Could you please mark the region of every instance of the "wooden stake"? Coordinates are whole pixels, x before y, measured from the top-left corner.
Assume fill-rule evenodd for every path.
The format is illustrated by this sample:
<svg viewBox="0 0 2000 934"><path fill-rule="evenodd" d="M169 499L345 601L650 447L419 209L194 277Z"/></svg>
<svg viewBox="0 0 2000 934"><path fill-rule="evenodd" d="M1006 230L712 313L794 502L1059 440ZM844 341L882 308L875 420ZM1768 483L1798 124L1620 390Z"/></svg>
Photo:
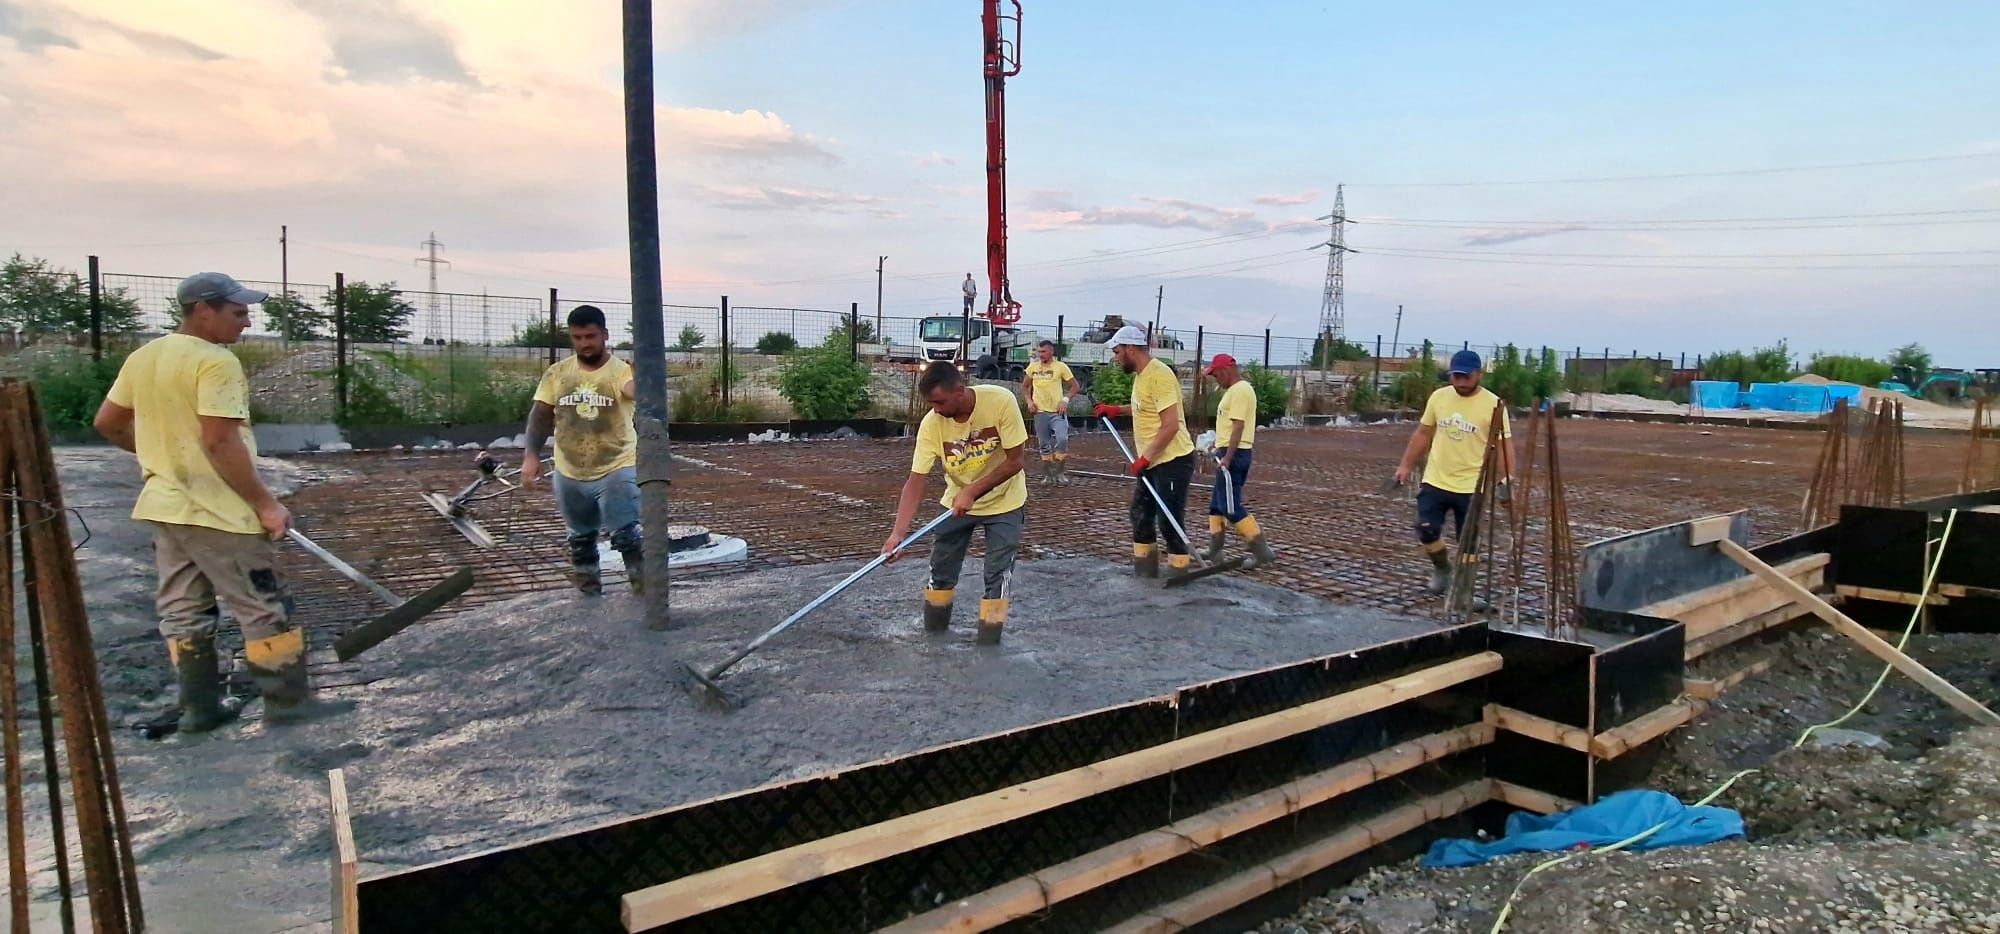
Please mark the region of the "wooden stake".
<svg viewBox="0 0 2000 934"><path fill-rule="evenodd" d="M1875 656L1905 674L1961 712L1982 725L2000 725L2000 716L1834 608L1819 597L1777 571L1731 540L1717 542L1723 553L1742 566L1780 588L1791 592L1798 603Z"/></svg>
<svg viewBox="0 0 2000 934"><path fill-rule="evenodd" d="M1579 752L1591 752L1591 734L1589 730L1565 724L1498 704L1487 704L1484 710L1485 720L1497 728Z"/></svg>
<svg viewBox="0 0 2000 934"><path fill-rule="evenodd" d="M28 934L30 928L22 754L21 744L13 556L14 504L10 497L15 489L12 446L0 441L0 730L4 730L4 770L10 918L10 930L16 934ZM0 427L11 423L4 415L5 400L0 398Z"/></svg>
<svg viewBox="0 0 2000 934"><path fill-rule="evenodd" d="M332 923L335 934L358 934L360 927L358 903L358 857L350 819L348 795L343 770L335 769L328 771L329 791L329 810L333 842L332 863Z"/></svg>
<svg viewBox="0 0 2000 934"><path fill-rule="evenodd" d="M1579 802L1510 782L1493 779L1495 799L1515 807L1545 815L1555 814L1582 806Z"/></svg>
<svg viewBox="0 0 2000 934"><path fill-rule="evenodd" d="M621 901L622 920L628 932L642 931L1068 804L1107 791L1425 696L1499 670L1503 660L1497 652L1482 652L1296 707L1211 730L1006 788L859 828L625 894Z"/></svg>

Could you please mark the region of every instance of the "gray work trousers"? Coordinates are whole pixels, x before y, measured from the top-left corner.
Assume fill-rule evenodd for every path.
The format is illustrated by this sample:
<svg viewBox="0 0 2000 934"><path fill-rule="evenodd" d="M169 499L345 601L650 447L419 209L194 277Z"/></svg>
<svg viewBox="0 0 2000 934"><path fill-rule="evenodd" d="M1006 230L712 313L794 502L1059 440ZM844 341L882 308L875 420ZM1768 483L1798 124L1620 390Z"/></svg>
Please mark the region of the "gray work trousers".
<svg viewBox="0 0 2000 934"><path fill-rule="evenodd" d="M967 515L946 521L935 534L935 540L931 553L931 590L953 590L957 584L973 533L977 529L984 529L985 543L983 598L988 599L1003 599L1007 597L1012 573L1025 528L1025 507L1006 513L987 516Z"/></svg>

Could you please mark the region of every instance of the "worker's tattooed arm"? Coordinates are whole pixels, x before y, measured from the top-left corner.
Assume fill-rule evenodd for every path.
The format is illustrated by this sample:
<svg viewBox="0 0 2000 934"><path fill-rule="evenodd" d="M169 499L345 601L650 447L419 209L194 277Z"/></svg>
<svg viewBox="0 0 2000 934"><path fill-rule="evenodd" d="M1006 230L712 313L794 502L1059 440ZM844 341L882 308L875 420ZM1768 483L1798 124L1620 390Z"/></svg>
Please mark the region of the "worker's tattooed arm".
<svg viewBox="0 0 2000 934"><path fill-rule="evenodd" d="M545 444L553 432L554 410L548 403L535 402L528 418L526 429L526 447L528 456L538 459Z"/></svg>

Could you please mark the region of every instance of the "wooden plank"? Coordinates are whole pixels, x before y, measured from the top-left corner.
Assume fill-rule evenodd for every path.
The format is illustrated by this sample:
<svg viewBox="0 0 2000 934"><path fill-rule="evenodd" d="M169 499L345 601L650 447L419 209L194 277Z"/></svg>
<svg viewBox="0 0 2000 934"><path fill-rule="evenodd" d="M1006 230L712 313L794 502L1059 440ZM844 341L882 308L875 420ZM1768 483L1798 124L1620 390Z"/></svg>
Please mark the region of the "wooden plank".
<svg viewBox="0 0 2000 934"><path fill-rule="evenodd" d="M1681 622L1690 642L1751 618L1792 603L1790 595L1777 590L1755 575L1744 577L1639 609L1637 613ZM1816 589L1823 585L1825 571L1831 555L1817 554L1800 557L1777 567L1780 571L1809 589Z"/></svg>
<svg viewBox="0 0 2000 934"><path fill-rule="evenodd" d="M1440 794L1407 804L1300 848L1271 861L1258 864L1181 899L1148 910L1107 930L1116 934L1176 934L1238 906L1433 821L1447 818L1493 798L1492 780L1480 779Z"/></svg>
<svg viewBox="0 0 2000 934"><path fill-rule="evenodd" d="M358 857L351 826L348 796L342 769L328 771L330 816L333 842L331 899L333 931L337 934L358 934L360 929L358 902Z"/></svg>
<svg viewBox="0 0 2000 934"><path fill-rule="evenodd" d="M1580 752L1589 752L1591 735L1587 729L1572 726L1497 704L1488 704L1485 708L1485 720L1498 728Z"/></svg>
<svg viewBox="0 0 2000 934"><path fill-rule="evenodd" d="M831 836L628 893L621 898L621 916L627 931L642 931L1068 804L1113 789L1398 704L1495 672L1503 665L1499 653L1482 652L1316 701L1002 789Z"/></svg>
<svg viewBox="0 0 2000 934"><path fill-rule="evenodd" d="M1781 607L1746 620L1734 626L1713 632L1698 639L1689 641L1684 651L1684 659L1690 661L1768 629L1798 620L1811 615L1807 610L1793 602L1787 602Z"/></svg>
<svg viewBox="0 0 2000 934"><path fill-rule="evenodd" d="M1930 605L1945 605L1950 602L1948 597L1935 592L1924 598L1917 594L1885 589L1850 585L1837 585L1834 592L1841 597L1861 599L1915 606L1921 600Z"/></svg>
<svg viewBox="0 0 2000 934"><path fill-rule="evenodd" d="M13 558L13 517L15 506L11 496L14 488L12 444L0 438L0 747L4 747L4 785L10 931L25 934L30 931L29 875L26 849L25 810L18 653ZM0 410L0 427L12 424L6 413ZM0 409L10 404L6 394L0 394Z"/></svg>
<svg viewBox="0 0 2000 934"><path fill-rule="evenodd" d="M880 930L882 934L915 934L932 931L981 931L1047 910L1055 904L1236 835L1441 758L1490 743L1495 732L1491 724L1477 723L1413 740L1227 804L994 887Z"/></svg>
<svg viewBox="0 0 2000 934"><path fill-rule="evenodd" d="M1867 651L1902 672L1976 722L1987 725L2000 725L2000 716L1834 608L1818 597L1784 576L1733 541L1723 541L1716 544L1726 556L1782 588L1792 591L1797 601Z"/></svg>
<svg viewBox="0 0 2000 934"><path fill-rule="evenodd" d="M1689 544L1697 546L1729 540L1732 524L1736 514L1727 514L1706 517L1689 522Z"/></svg>
<svg viewBox="0 0 2000 934"><path fill-rule="evenodd" d="M1946 597L1953 598L1963 598L2000 599L2000 589L1945 583L1938 583L1936 587L1936 592Z"/></svg>
<svg viewBox="0 0 2000 934"><path fill-rule="evenodd" d="M1637 614L1682 621L1686 614L1721 602L1744 593L1767 588L1767 584L1752 574L1740 578L1713 585L1633 610ZM1831 561L1831 554L1819 553L1799 557L1776 566L1779 571L1795 579L1803 577L1810 571L1826 567Z"/></svg>
<svg viewBox="0 0 2000 934"><path fill-rule="evenodd" d="M1768 670L1773 664L1775 660L1766 658L1719 679L1691 679L1686 682L1686 690L1689 695L1703 700L1713 700L1729 689L1749 678Z"/></svg>
<svg viewBox="0 0 2000 934"><path fill-rule="evenodd" d="M1707 706L1705 701L1695 698L1683 698L1643 715L1621 726L1599 733L1590 740L1590 753L1601 760L1614 759L1690 721Z"/></svg>
<svg viewBox="0 0 2000 934"><path fill-rule="evenodd" d="M1545 815L1555 814L1582 806L1579 802L1510 782L1493 779L1495 799L1513 806Z"/></svg>

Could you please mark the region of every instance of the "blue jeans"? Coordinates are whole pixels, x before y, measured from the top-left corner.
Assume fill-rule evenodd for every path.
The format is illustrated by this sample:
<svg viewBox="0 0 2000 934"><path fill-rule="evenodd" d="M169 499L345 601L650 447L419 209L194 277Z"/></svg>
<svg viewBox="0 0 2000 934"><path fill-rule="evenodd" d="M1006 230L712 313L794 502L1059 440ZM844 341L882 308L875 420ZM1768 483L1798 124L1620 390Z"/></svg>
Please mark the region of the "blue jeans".
<svg viewBox="0 0 2000 934"><path fill-rule="evenodd" d="M569 537L573 563L581 565L596 565L596 541L601 531L609 531L613 546L622 553L637 550L644 540L640 524L640 496L635 467L626 467L591 481L574 480L554 470L554 489Z"/></svg>
<svg viewBox="0 0 2000 934"><path fill-rule="evenodd" d="M1245 489L1252 462L1252 449L1239 447L1235 452L1226 473L1219 469L1212 488L1209 514L1224 516L1231 524L1240 522L1250 514L1245 495Z"/></svg>

